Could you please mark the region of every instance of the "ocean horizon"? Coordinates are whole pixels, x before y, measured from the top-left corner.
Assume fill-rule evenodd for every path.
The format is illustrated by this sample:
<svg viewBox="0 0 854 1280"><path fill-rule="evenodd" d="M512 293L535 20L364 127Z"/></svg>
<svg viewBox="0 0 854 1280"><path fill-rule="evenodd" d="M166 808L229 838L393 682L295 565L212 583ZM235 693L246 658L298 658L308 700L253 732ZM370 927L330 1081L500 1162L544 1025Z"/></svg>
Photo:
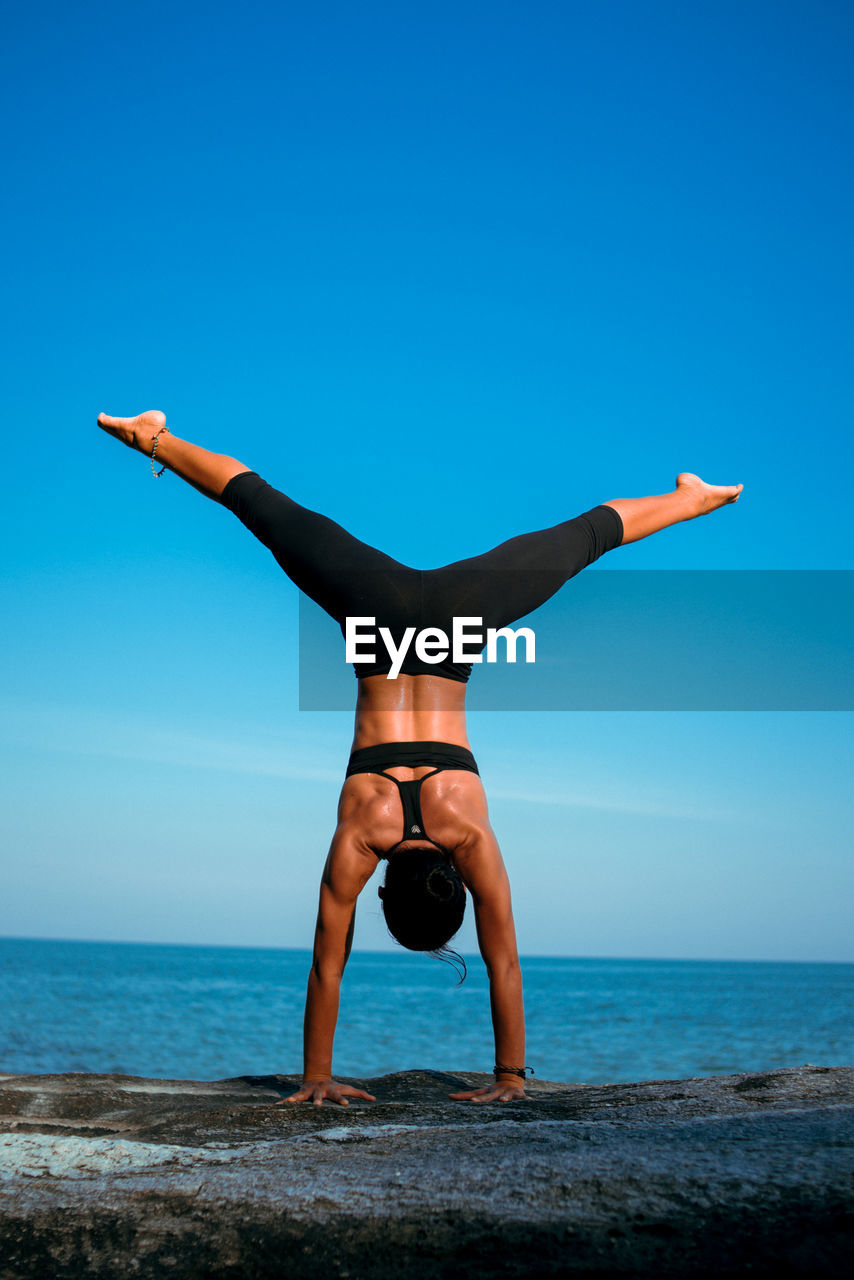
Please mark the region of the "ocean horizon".
<svg viewBox="0 0 854 1280"><path fill-rule="evenodd" d="M0 938L0 1072L5 1074L112 1073L175 1079L222 1079L240 1075L300 1074L303 1003L311 953L309 949L17 938ZM529 1062L537 1078L592 1083L734 1074L813 1064L837 1066L854 1062L854 963L816 961L708 960L522 956ZM486 972L479 956L465 956L469 975L461 986L449 965L400 950L352 953L343 981L334 1068L339 1075L371 1077L413 1068L490 1072L494 1060Z"/></svg>

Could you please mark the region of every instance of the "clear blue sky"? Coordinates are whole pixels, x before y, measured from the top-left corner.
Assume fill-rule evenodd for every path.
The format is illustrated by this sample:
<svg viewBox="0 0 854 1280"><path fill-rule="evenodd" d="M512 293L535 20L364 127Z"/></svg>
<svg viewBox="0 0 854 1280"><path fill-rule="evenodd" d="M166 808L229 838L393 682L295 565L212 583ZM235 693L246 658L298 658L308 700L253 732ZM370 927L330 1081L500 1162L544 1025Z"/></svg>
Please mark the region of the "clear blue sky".
<svg viewBox="0 0 854 1280"><path fill-rule="evenodd" d="M854 11L844 2L457 3L32 3L5 14L2 91L12 126L4 159L4 587L0 934L306 946L351 725L348 714L296 711L297 592L236 521L170 476L155 484L145 463L93 429L96 414L162 407L178 432L239 457L282 488L408 563L442 564L611 498L664 491L680 469L746 487L739 505L614 553L619 569L853 569L850 514L851 439ZM852 960L852 721L849 713L482 713L470 727L514 887L520 946L524 953ZM357 947L389 946L370 887L358 920Z"/></svg>

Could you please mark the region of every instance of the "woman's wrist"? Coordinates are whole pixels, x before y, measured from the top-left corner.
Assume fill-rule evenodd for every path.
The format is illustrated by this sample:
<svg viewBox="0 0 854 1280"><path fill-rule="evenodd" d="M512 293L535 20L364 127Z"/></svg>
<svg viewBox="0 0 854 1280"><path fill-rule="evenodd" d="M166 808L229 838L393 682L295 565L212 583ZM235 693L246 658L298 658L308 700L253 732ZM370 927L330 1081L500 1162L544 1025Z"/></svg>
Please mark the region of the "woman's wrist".
<svg viewBox="0 0 854 1280"><path fill-rule="evenodd" d="M522 1066L510 1065L504 1062L498 1061L494 1064L493 1073L496 1079L503 1079L519 1081L524 1084L527 1073L534 1074L533 1068L529 1066Z"/></svg>

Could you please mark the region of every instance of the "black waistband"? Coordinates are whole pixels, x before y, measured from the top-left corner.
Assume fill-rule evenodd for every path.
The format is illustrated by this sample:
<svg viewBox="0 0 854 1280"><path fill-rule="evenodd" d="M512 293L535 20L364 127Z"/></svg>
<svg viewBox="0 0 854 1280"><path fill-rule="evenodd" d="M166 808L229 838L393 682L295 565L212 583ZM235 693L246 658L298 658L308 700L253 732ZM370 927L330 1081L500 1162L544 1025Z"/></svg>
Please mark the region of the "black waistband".
<svg viewBox="0 0 854 1280"><path fill-rule="evenodd" d="M440 769L459 769L479 774L477 765L471 751L458 745L433 741L417 742L410 741L379 744L352 751L345 776L363 773L380 772L388 768L429 766Z"/></svg>

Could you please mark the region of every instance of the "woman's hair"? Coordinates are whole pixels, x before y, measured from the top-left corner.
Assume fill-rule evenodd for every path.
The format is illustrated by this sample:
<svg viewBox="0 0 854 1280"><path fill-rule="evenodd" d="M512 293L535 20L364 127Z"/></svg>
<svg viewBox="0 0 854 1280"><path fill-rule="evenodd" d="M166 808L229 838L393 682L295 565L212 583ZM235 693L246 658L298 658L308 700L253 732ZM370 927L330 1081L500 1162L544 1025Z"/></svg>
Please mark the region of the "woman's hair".
<svg viewBox="0 0 854 1280"><path fill-rule="evenodd" d="M390 933L400 944L412 950L425 951L456 966L462 983L466 975L465 960L446 945L460 928L464 916L466 896L462 881L447 852L433 848L396 851L389 857L381 896L385 920Z"/></svg>

